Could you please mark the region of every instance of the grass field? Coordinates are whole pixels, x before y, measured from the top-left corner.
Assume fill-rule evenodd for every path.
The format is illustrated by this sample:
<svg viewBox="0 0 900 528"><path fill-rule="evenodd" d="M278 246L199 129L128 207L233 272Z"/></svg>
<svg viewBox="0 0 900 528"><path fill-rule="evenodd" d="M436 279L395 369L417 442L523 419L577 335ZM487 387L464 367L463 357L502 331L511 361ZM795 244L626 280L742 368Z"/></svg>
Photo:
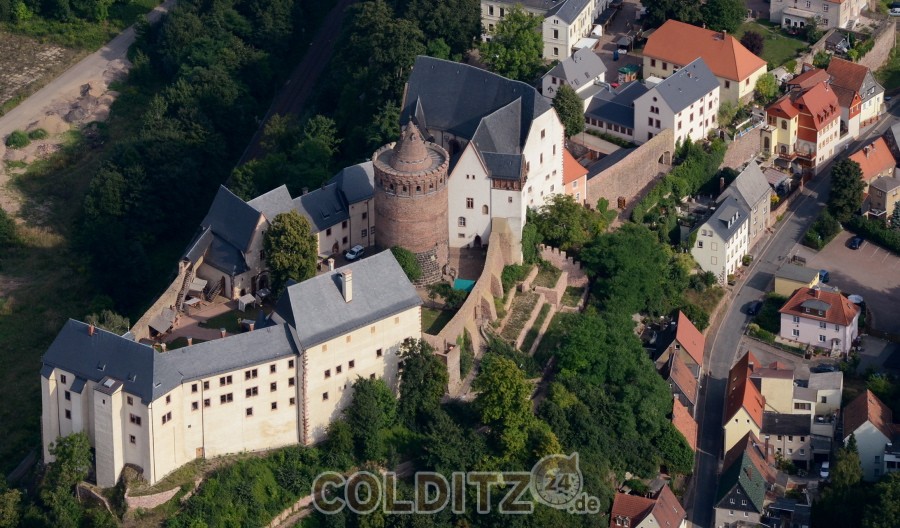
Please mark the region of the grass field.
<svg viewBox="0 0 900 528"><path fill-rule="evenodd" d="M799 52L808 48L808 44L804 41L784 35L778 27L772 27L756 22L746 22L739 27L734 36L739 39L748 31L752 30L763 35L765 40L761 57L769 63L770 69L782 65L788 61L796 58Z"/></svg>
<svg viewBox="0 0 900 528"><path fill-rule="evenodd" d="M421 312L422 324L422 331L431 335L437 335L452 318L455 315L456 311L435 309L431 308L422 308Z"/></svg>

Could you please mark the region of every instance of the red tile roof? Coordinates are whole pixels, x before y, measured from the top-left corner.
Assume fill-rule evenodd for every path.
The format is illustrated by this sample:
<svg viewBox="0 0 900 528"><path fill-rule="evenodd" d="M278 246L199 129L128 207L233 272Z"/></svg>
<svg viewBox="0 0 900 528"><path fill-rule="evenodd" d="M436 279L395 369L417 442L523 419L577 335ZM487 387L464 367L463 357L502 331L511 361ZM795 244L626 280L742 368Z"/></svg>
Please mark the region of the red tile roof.
<svg viewBox="0 0 900 528"><path fill-rule="evenodd" d="M762 427L763 419L763 411L765 404L765 399L760 393L756 385L749 381L750 376L761 364L749 350L732 368L729 375L726 397L725 411L722 424L729 422L741 408L745 409L748 414L758 427Z"/></svg>
<svg viewBox="0 0 900 528"><path fill-rule="evenodd" d="M685 363L680 354L675 353L670 356L667 368L667 379L671 379L680 389L692 404L696 404L697 400L698 385L698 381Z"/></svg>
<svg viewBox="0 0 900 528"><path fill-rule="evenodd" d="M679 528L686 517L686 512L667 484L665 484L656 499L656 505L651 513L656 518L657 524L660 528Z"/></svg>
<svg viewBox="0 0 900 528"><path fill-rule="evenodd" d="M564 185L567 185L573 181L580 179L588 174L588 170L580 164L566 148L563 148L563 181Z"/></svg>
<svg viewBox="0 0 900 528"><path fill-rule="evenodd" d="M815 288L802 287L797 290L779 311L781 313L848 327L860 311L859 307L851 302L840 293ZM802 305L806 303L815 304L825 303L821 307L827 306L823 316L819 316L813 307L809 311Z"/></svg>
<svg viewBox="0 0 900 528"><path fill-rule="evenodd" d="M646 56L683 66L688 64L700 56L715 76L737 81L743 81L761 68L766 68L766 62L751 52L732 36L709 30L674 20L668 20L648 38L643 53Z"/></svg>
<svg viewBox="0 0 900 528"><path fill-rule="evenodd" d="M879 176L884 174L888 171L892 172L897 163L882 136L871 143L861 148L849 156L849 159L857 162L862 170L863 176L863 180L869 183Z"/></svg>
<svg viewBox="0 0 900 528"><path fill-rule="evenodd" d="M685 406L676 398L674 401L672 415L672 423L685 438L687 442L695 452L697 449L698 424L690 414Z"/></svg>
<svg viewBox="0 0 900 528"><path fill-rule="evenodd" d="M798 87L801 89L807 89L819 83L829 81L831 77L825 70L818 68L812 68L786 82L789 87Z"/></svg>
<svg viewBox="0 0 900 528"><path fill-rule="evenodd" d="M866 67L838 57L833 57L828 66L827 72L832 78L832 84L841 87L852 90L858 94L869 71Z"/></svg>
<svg viewBox="0 0 900 528"><path fill-rule="evenodd" d="M705 346L705 339L703 335L683 313L679 310L677 322L676 339L678 342L698 364L702 366Z"/></svg>
<svg viewBox="0 0 900 528"><path fill-rule="evenodd" d="M813 118L812 121L814 126L817 131L821 130L835 118L839 116L839 104L835 92L831 89L827 83L820 83L807 90L794 101L794 104L799 106L801 112L810 114Z"/></svg>
<svg viewBox="0 0 900 528"><path fill-rule="evenodd" d="M767 113L780 117L791 119L799 115L800 111L793 103L789 94L782 97L767 108Z"/></svg>
<svg viewBox="0 0 900 528"><path fill-rule="evenodd" d="M619 493L615 495L610 515L610 528L616 528L616 518L624 517L629 520L628 526L635 527L651 514L655 519L655 524L661 528L678 528L686 517L686 512L669 487L664 485L656 499L652 499L644 497Z"/></svg>
<svg viewBox="0 0 900 528"><path fill-rule="evenodd" d="M723 458L723 472L727 470L732 464L739 460L744 452L748 454L751 461L766 481L774 484L776 475L772 468L765 459L765 445L753 433L748 431L746 435L729 449Z"/></svg>
<svg viewBox="0 0 900 528"><path fill-rule="evenodd" d="M843 408L843 428L845 439L866 422L870 422L876 428L889 440L893 437L892 411L868 389Z"/></svg>

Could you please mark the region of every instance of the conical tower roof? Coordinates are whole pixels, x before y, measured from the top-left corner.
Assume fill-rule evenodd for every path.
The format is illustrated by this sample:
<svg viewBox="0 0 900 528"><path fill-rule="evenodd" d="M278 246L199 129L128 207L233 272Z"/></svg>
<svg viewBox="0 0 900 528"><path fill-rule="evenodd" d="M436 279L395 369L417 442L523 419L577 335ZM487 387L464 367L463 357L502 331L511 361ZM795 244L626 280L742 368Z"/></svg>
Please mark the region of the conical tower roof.
<svg viewBox="0 0 900 528"><path fill-rule="evenodd" d="M409 122L402 132L400 138L394 146L394 152L390 162L391 167L398 171L407 172L416 172L430 168L433 163L424 139L421 133L414 123Z"/></svg>

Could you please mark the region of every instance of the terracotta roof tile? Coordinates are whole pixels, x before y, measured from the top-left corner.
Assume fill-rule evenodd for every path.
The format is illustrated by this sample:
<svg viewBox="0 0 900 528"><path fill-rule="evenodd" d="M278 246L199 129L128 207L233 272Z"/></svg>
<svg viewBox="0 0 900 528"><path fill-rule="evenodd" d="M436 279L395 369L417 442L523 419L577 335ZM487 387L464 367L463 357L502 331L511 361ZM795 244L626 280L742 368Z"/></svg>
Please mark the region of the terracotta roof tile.
<svg viewBox="0 0 900 528"><path fill-rule="evenodd" d="M696 404L697 400L698 384L698 380L687 366L682 358L680 354L672 354L665 368L664 378L676 384L692 404Z"/></svg>
<svg viewBox="0 0 900 528"><path fill-rule="evenodd" d="M759 362L749 350L732 368L729 374L726 397L725 412L723 418L723 424L729 422L740 409L744 408L759 428L763 425L763 409L765 405L765 399L760 393L756 385L749 381L750 375L761 366Z"/></svg>
<svg viewBox="0 0 900 528"><path fill-rule="evenodd" d="M676 339L695 361L702 366L705 346L705 339L703 335L683 313L679 310L677 322Z"/></svg>
<svg viewBox="0 0 900 528"><path fill-rule="evenodd" d="M637 526L649 513L655 504L655 500L644 497L620 493L615 495L610 515L610 528L615 527L615 522L617 518L622 517L629 519L629 526Z"/></svg>
<svg viewBox="0 0 900 528"><path fill-rule="evenodd" d="M813 122L816 130L820 130L832 121L832 118L839 114L839 104L835 92L831 89L827 83L820 83L805 91L805 92L795 99L794 104L799 104L801 111L805 110L814 117Z"/></svg>
<svg viewBox="0 0 900 528"><path fill-rule="evenodd" d="M655 506L652 511L652 515L656 518L656 525L662 528L679 528L686 517L686 512L667 484L665 484L657 497Z"/></svg>
<svg viewBox="0 0 900 528"><path fill-rule="evenodd" d="M760 69L766 67L766 62L751 52L732 36L709 30L674 20L668 20L648 38L643 52L645 56L684 66L701 57L715 76L741 82Z"/></svg>
<svg viewBox="0 0 900 528"><path fill-rule="evenodd" d="M850 89L858 93L864 82L866 75L869 71L866 67L838 57L833 57L828 66L827 73L831 75L832 79L832 84L845 88Z"/></svg>
<svg viewBox="0 0 900 528"><path fill-rule="evenodd" d="M826 290L804 287L797 290L779 311L780 313L797 316L818 321L845 326L850 325L861 309L839 293ZM813 308L808 312L803 305L809 303L821 304L824 309L825 316L818 316Z"/></svg>
<svg viewBox="0 0 900 528"><path fill-rule="evenodd" d="M588 170L579 163L569 151L569 150L563 147L563 183L566 185L587 175Z"/></svg>
<svg viewBox="0 0 900 528"><path fill-rule="evenodd" d="M798 87L801 89L807 89L819 83L829 81L831 77L825 70L818 68L812 68L786 82L789 87Z"/></svg>
<svg viewBox="0 0 900 528"><path fill-rule="evenodd" d="M861 148L849 156L849 159L857 162L862 170L863 180L869 183L877 177L896 167L896 162L887 145L882 136L871 143Z"/></svg>
<svg viewBox="0 0 900 528"><path fill-rule="evenodd" d="M696 452L697 446L698 424L690 414L685 406L676 398L674 401L672 415L672 423L685 438L690 447Z"/></svg>
<svg viewBox="0 0 900 528"><path fill-rule="evenodd" d="M782 97L767 108L767 113L780 117L791 119L799 115L800 111L793 103L789 94Z"/></svg>
<svg viewBox="0 0 900 528"><path fill-rule="evenodd" d="M873 394L870 390L867 390L843 408L843 428L845 439L866 422L871 422L889 441L893 436L892 410Z"/></svg>

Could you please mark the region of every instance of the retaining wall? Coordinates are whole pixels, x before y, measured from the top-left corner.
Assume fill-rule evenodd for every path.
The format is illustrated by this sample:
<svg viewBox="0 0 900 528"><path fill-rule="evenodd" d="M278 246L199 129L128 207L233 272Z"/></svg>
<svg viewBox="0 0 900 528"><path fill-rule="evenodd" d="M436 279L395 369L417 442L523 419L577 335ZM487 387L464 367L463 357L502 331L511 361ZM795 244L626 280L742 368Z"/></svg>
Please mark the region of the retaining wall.
<svg viewBox="0 0 900 528"><path fill-rule="evenodd" d="M153 304L130 329L135 341L139 341L150 337L149 330L149 323L152 318L157 315L165 308L174 307L177 301L178 295L183 285L184 278L188 270L188 265L184 261L180 261L178 267L178 273L173 281Z"/></svg>
<svg viewBox="0 0 900 528"><path fill-rule="evenodd" d="M585 287L588 283L588 278L583 270L580 262L575 261L574 257L568 256L566 252L558 249L541 244L539 247L540 257L554 266L567 274L567 281L565 285L575 287Z"/></svg>
<svg viewBox="0 0 900 528"><path fill-rule="evenodd" d="M881 23L873 33L872 37L875 41L873 47L858 63L868 68L872 71L879 69L889 60L891 51L894 46L896 38L896 24L894 18L889 18Z"/></svg>

